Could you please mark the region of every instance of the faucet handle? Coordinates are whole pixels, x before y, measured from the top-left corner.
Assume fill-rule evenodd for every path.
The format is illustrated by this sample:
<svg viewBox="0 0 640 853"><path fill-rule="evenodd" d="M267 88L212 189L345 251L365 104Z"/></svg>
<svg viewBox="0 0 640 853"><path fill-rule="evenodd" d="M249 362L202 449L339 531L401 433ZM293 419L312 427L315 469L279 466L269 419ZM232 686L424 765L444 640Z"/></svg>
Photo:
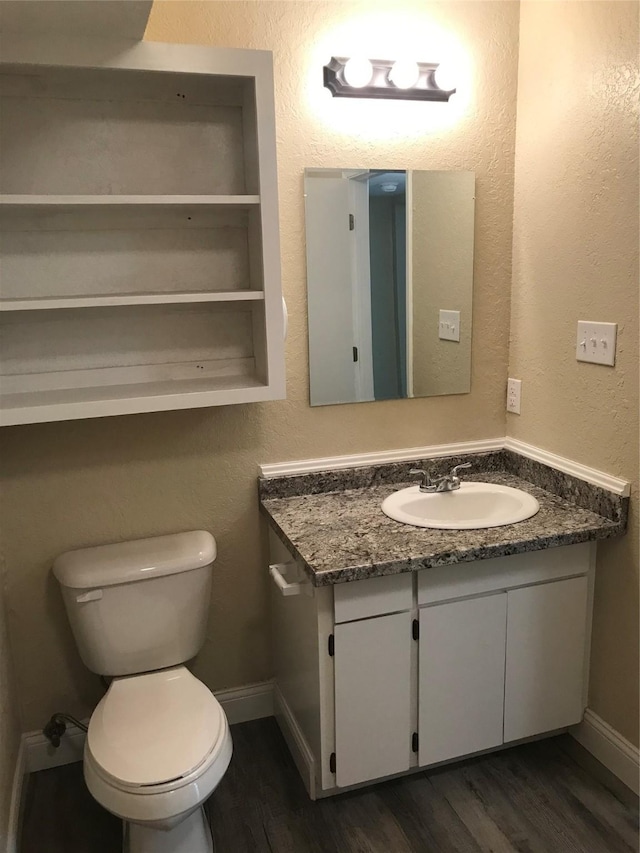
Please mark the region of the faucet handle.
<svg viewBox="0 0 640 853"><path fill-rule="evenodd" d="M463 463L458 465L453 468L451 472L451 476L457 476L460 469L464 469L472 467L472 463L468 462L470 463Z"/></svg>
<svg viewBox="0 0 640 853"><path fill-rule="evenodd" d="M422 476L422 481L419 488L427 488L431 486L431 481L429 472L428 472L423 469L412 468L409 472L410 475L418 475Z"/></svg>

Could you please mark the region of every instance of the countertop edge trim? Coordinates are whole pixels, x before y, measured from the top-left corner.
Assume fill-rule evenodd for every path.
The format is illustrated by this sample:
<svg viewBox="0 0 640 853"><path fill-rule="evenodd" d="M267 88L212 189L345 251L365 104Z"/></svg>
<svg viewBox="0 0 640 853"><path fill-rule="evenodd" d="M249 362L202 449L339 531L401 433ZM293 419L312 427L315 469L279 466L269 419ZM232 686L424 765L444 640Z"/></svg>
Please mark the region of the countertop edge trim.
<svg viewBox="0 0 640 853"><path fill-rule="evenodd" d="M623 497L630 496L630 483L623 479L511 437L505 436L500 438L398 449L398 450L315 458L259 465L259 476L265 479L271 479L293 475L381 465L390 463L465 454L504 450L512 451Z"/></svg>
<svg viewBox="0 0 640 853"><path fill-rule="evenodd" d="M352 565L334 569L316 570L312 568L272 516L261 502L260 509L270 527L304 569L313 587L330 586L351 581L424 570L441 566L491 559L565 546L614 538L624 532L624 525L610 521L596 528L588 528L563 534L559 534L502 545L491 545L465 551L451 551L447 560L442 553L429 557L419 557L397 561L363 565Z"/></svg>
<svg viewBox="0 0 640 853"><path fill-rule="evenodd" d="M293 543L285 533L264 504L260 501L259 506L259 510L267 523L296 560L300 562L311 581L313 586L319 586L315 582L316 574L315 570L310 566Z"/></svg>
<svg viewBox="0 0 640 853"><path fill-rule="evenodd" d="M331 457L323 457L268 464L258 464L259 476L268 479L299 474L320 472L372 466L396 462L404 462L412 460L471 453L477 453L504 449L504 437L474 441L398 449L400 450L372 452Z"/></svg>
<svg viewBox="0 0 640 853"><path fill-rule="evenodd" d="M502 449L509 450L582 480L623 497L630 497L630 482L607 473L535 446L507 436L504 441Z"/></svg>
<svg viewBox="0 0 640 853"><path fill-rule="evenodd" d="M620 534L619 525L612 525L611 529L606 527L580 531L532 540L526 540L521 543L511 543L505 546L498 545L480 549L472 549L466 552L451 552L452 560L445 559L440 555L429 558L419 557L412 560L363 566L354 566L337 569L321 570L313 572L301 558L302 563L314 586L319 587L358 580L425 570L446 566L511 556L555 548L614 538Z"/></svg>

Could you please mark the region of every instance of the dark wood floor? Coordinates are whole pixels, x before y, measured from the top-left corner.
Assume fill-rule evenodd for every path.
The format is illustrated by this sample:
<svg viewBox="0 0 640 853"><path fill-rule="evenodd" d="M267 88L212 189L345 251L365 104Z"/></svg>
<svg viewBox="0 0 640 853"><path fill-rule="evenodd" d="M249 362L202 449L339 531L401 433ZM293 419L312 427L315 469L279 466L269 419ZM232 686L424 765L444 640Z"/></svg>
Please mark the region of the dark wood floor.
<svg viewBox="0 0 640 853"><path fill-rule="evenodd" d="M234 756L228 772L208 804L217 853L397 853L587 853L627 853L638 850L638 810L624 804L572 760L564 751L562 739L548 740L385 783L313 803L308 797L273 718L233 726ZM120 822L96 805L84 786L80 763L31 775L26 794L21 853L120 853Z"/></svg>

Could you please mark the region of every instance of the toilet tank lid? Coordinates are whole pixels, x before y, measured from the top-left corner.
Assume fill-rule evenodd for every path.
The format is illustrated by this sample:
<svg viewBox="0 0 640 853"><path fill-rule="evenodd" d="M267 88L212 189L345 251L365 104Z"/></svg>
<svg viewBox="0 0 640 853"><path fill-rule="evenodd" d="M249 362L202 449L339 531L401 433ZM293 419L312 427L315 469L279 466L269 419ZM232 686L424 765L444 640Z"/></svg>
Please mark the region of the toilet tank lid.
<svg viewBox="0 0 640 853"><path fill-rule="evenodd" d="M93 547L66 552L55 559L53 566L53 573L62 586L77 588L99 587L132 582L183 572L210 565L216 558L216 543L214 537L205 530L193 531Z"/></svg>

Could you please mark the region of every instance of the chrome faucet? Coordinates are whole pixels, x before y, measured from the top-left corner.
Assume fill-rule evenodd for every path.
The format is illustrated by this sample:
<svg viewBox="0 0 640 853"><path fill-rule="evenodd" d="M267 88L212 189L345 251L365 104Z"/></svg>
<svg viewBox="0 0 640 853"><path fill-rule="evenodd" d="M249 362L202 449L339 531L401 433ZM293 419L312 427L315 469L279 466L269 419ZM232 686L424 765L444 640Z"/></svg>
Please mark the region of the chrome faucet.
<svg viewBox="0 0 640 853"><path fill-rule="evenodd" d="M472 467L472 463L465 463L455 466L450 473L432 480L429 473L422 469L410 469L409 473L413 475L422 475L422 480L419 487L420 493L436 493L454 491L459 489L461 484L461 479L458 474L459 470Z"/></svg>

